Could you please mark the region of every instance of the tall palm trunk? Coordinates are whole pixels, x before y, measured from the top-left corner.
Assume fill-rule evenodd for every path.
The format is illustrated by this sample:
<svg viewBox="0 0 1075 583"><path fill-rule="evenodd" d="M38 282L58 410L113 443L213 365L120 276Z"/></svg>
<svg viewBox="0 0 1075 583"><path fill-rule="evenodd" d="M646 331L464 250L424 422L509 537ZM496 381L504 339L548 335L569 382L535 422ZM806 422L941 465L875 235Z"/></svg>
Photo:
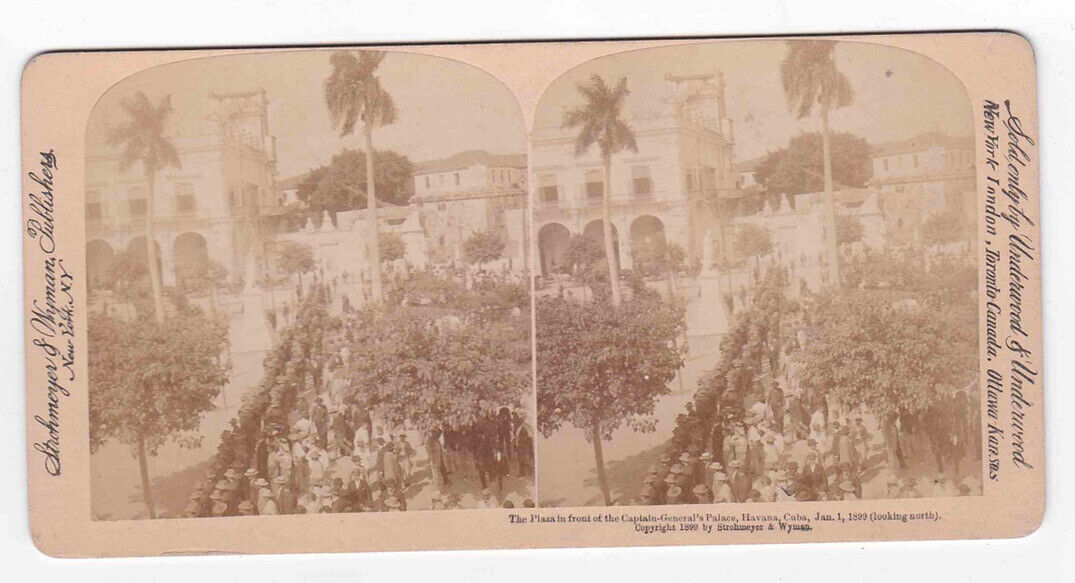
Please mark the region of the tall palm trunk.
<svg viewBox="0 0 1075 583"><path fill-rule="evenodd" d="M139 436L137 440L137 452L140 472L144 499L147 509L149 518L152 519L156 518L150 485L147 457L144 438Z"/></svg>
<svg viewBox="0 0 1075 583"><path fill-rule="evenodd" d="M831 283L840 286L840 277L836 230L834 192L832 173L830 136L829 128L828 113L827 107L823 107L820 114L822 139L824 184L826 203L827 237L826 242L830 265Z"/></svg>
<svg viewBox="0 0 1075 583"><path fill-rule="evenodd" d="M372 124L367 121L364 125L364 133L366 149L366 175L368 240L371 262L371 287L373 302L378 303L382 302L382 279L380 261L379 239L377 217L377 206L374 182L374 152L372 142Z"/></svg>
<svg viewBox="0 0 1075 583"><path fill-rule="evenodd" d="M594 449L596 468L599 484L605 505L611 505L611 498L606 475L603 454L602 441L600 431L600 420L595 420L591 428L591 438L593 443Z"/></svg>
<svg viewBox="0 0 1075 583"><path fill-rule="evenodd" d="M155 319L158 324L162 324L164 320L164 311L160 270L157 261L156 245L154 237L153 218L155 183L155 172L147 170L146 175L148 182L145 219L145 233L147 256L147 262L150 280Z"/></svg>
<svg viewBox="0 0 1075 583"><path fill-rule="evenodd" d="M612 306L620 306L622 302L618 264L613 243L610 207L611 176L611 156L604 156L604 185L602 196L602 215L604 246L609 272L609 277L611 286ZM602 467L599 472L604 472ZM608 496L606 491L606 500Z"/></svg>

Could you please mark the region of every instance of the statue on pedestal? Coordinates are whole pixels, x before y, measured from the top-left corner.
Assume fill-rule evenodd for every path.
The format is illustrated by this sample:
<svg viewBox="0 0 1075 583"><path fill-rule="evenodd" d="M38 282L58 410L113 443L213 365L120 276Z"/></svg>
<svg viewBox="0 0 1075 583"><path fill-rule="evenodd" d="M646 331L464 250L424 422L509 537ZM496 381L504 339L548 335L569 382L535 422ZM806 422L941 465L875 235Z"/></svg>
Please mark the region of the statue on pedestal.
<svg viewBox="0 0 1075 583"><path fill-rule="evenodd" d="M707 274L712 272L712 264L713 260L712 255L713 251L712 247L713 239L711 230L706 230L703 241L701 272Z"/></svg>

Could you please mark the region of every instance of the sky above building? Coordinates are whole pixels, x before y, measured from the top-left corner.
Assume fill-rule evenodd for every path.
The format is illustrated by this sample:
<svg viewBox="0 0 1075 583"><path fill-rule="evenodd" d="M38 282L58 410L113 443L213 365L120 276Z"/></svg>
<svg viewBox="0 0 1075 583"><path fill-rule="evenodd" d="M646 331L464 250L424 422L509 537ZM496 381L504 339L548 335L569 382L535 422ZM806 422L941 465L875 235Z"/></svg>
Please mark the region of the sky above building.
<svg viewBox="0 0 1075 583"><path fill-rule="evenodd" d="M363 148L361 130L343 138L331 127L323 96L323 83L331 71L330 50L295 50L196 59L149 69L123 80L105 94L92 114L87 136L90 144L102 142L107 127L124 119L119 101L141 90L154 99L171 94L175 114L167 131L173 135L207 134L215 104L208 94L266 89L268 100L270 131L276 138L281 180L325 163L343 148ZM788 112L778 70L786 49L785 41L750 41L690 44L625 52L592 61L565 73L548 88L535 113L535 127L559 126L563 110L581 103L575 85L597 72L611 83L625 75L631 90L626 113L654 113L666 109L675 85L663 78L666 73L685 75L721 70L725 74L727 113L735 122L736 160L747 160L783 146L797 133L819 129L817 117L800 120ZM417 162L447 157L461 151L480 149L499 154L517 154L526 152L525 124L517 101L506 87L483 71L457 61L391 50L379 69L384 87L392 93L400 114L398 122L375 131L375 147L399 151ZM831 113L832 130L851 132L875 143L906 139L927 130L958 136L973 134L973 111L960 81L935 62L908 51L859 42L840 42L834 51L838 67L847 75L856 93L854 104Z"/></svg>
<svg viewBox="0 0 1075 583"><path fill-rule="evenodd" d="M804 131L820 131L817 116L798 120L788 110L780 77L780 64L788 48L783 39L733 42L687 44L626 52L597 59L573 69L556 80L543 94L535 115L535 127L559 126L564 108L579 106L582 100L575 86L596 72L611 85L625 75L631 92L625 110L628 115L671 111L663 100L674 92L674 84L664 79L665 74L688 75L721 71L725 74L727 115L734 120L737 160L748 160L786 145L790 138ZM854 103L829 115L831 128L837 132L851 132L875 144L908 138L926 131L939 131L955 137L973 135L973 111L963 85L948 71L930 59L903 50L859 42L839 42L834 51L837 67L847 76L856 93ZM707 113L714 119L717 115L714 103Z"/></svg>
<svg viewBox="0 0 1075 583"><path fill-rule="evenodd" d="M209 117L216 107L208 93L240 92L263 88L267 91L270 133L276 137L281 180L325 163L343 148L365 149L360 125L351 136L341 137L331 126L323 95L323 81L331 74L330 50L304 50L194 59L150 69L121 81L102 97L91 118L87 136L90 144L103 142L108 126L122 121L121 100L141 90L154 100L170 94L175 112L167 132L172 135L206 134L210 129ZM397 123L376 130L373 143L377 149L393 149L408 156L416 162L446 157L463 150L483 149L493 153L518 154L526 151L524 122L516 99L504 85L481 70L453 60L417 54L390 52L378 69L384 87L392 94L400 114Z"/></svg>

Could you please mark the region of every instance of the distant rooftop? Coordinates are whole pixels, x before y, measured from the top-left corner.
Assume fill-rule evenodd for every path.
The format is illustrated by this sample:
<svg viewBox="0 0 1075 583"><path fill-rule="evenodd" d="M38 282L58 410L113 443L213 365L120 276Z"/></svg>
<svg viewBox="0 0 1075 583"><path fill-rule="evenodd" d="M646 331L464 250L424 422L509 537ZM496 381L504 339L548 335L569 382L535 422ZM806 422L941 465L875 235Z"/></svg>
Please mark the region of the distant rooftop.
<svg viewBox="0 0 1075 583"><path fill-rule="evenodd" d="M416 163L415 175L429 174L464 169L477 165L483 165L489 167L527 168L527 158L525 154L492 154L484 150L467 150L447 158Z"/></svg>
<svg viewBox="0 0 1075 583"><path fill-rule="evenodd" d="M751 159L734 163L732 169L736 172L749 172L755 170L762 161L766 158L767 154L760 156Z"/></svg>
<svg viewBox="0 0 1075 583"><path fill-rule="evenodd" d="M976 176L976 170L973 164L968 164L964 166L956 168L947 168L936 170L926 170L917 172L887 176L876 176L870 179L868 185L875 186L891 184L910 183L925 181L932 181L949 179L972 178Z"/></svg>
<svg viewBox="0 0 1075 583"><path fill-rule="evenodd" d="M289 178L277 181L277 189L280 191L285 191L297 189L298 185L302 183L309 175L310 170L299 175L293 176Z"/></svg>
<svg viewBox="0 0 1075 583"><path fill-rule="evenodd" d="M915 136L909 139L873 145L871 155L875 157L880 156L888 156L925 151L937 146L949 149L973 149L974 145L972 136L956 137L948 136L939 132L927 132Z"/></svg>

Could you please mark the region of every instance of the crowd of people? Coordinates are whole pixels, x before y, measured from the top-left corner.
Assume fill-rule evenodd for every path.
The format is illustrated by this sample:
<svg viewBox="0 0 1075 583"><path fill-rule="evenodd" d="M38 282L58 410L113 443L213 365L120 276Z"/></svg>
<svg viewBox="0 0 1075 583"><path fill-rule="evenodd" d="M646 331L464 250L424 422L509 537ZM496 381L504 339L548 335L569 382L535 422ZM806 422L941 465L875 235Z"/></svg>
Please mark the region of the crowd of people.
<svg viewBox="0 0 1075 583"><path fill-rule="evenodd" d="M981 480L973 475L961 476L955 472L963 455L974 456L966 441L948 448L934 443L931 448L942 452L948 463L934 476L899 476L896 470L903 467L903 461L884 455L883 427L872 423L868 427L863 410L831 411L823 399L809 399L796 394L786 396L776 384L748 408L741 423L713 425L707 443L694 443L682 449L672 445L649 470L640 493L642 505L710 503L841 500L872 498L909 498L970 495L981 492ZM868 480L883 486L864 493L864 483ZM942 454L938 453L937 464L942 464Z"/></svg>
<svg viewBox="0 0 1075 583"><path fill-rule="evenodd" d="M374 421L369 411L353 401L347 404L333 404L330 398L316 394L304 413L298 415L286 430L274 424L266 427L247 455L228 468L212 467L204 480L195 485L186 512L187 516L226 516L387 511L408 510L409 489L425 479L419 467L419 448L425 452L423 467L434 487L429 510L463 508L464 498L450 487L454 481L477 480L481 487L475 507L495 507L516 504L504 496L504 480L508 475L527 476L533 473L532 436L523 415L504 407L483 416L479 422L465 428L439 427L429 431L420 443L411 443L416 432ZM522 506L533 505L528 499L521 501Z"/></svg>
<svg viewBox="0 0 1075 583"><path fill-rule="evenodd" d="M422 429L386 419L328 365L345 361L348 348L340 335L338 318L332 317L334 286L313 280L301 298L294 319L280 330L280 336L266 357L263 383L249 390L229 428L222 433L218 449L204 477L194 485L182 516L195 517L363 512L473 508L533 506L530 489L519 485L531 483L534 470L532 429L524 410L480 401L472 423L462 426L441 425Z"/></svg>

